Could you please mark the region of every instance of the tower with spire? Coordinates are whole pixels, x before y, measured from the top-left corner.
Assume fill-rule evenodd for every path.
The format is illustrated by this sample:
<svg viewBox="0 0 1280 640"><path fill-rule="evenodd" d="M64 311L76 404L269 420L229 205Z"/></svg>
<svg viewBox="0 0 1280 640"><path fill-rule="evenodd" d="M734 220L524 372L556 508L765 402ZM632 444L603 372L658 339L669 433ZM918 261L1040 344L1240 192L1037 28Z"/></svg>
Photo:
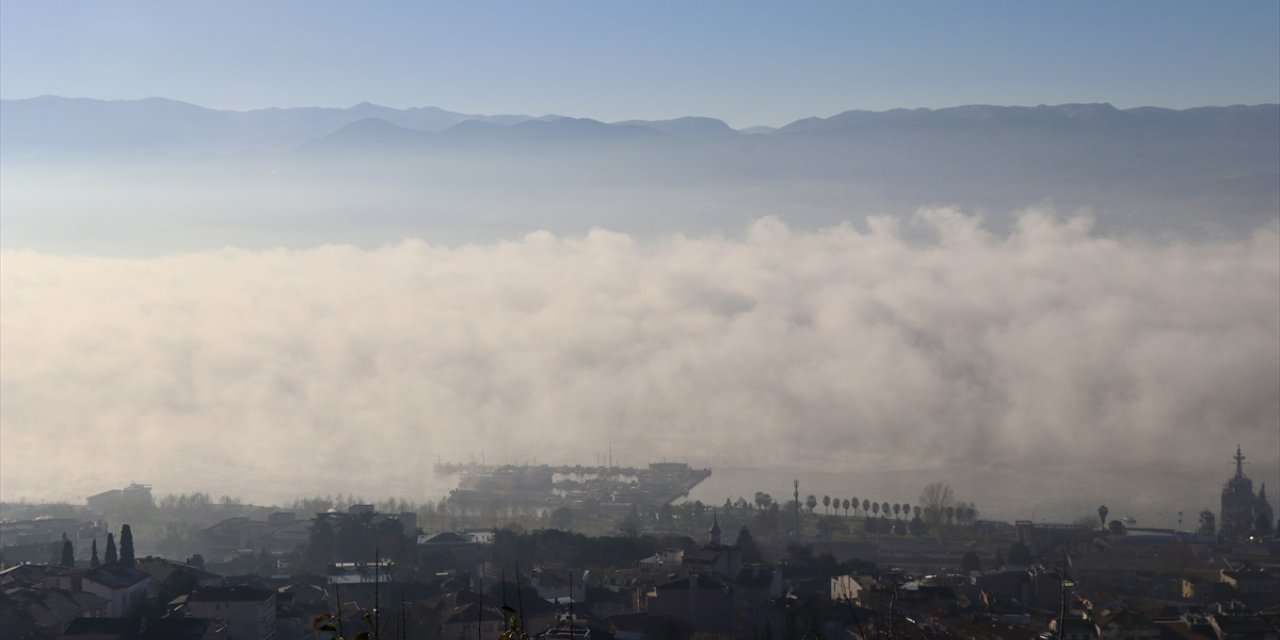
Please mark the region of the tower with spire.
<svg viewBox="0 0 1280 640"><path fill-rule="evenodd" d="M717 548L721 546L721 528L718 522L718 516L715 510L713 508L713 523L711 527L708 531L709 539L709 547L713 548Z"/></svg>
<svg viewBox="0 0 1280 640"><path fill-rule="evenodd" d="M1275 515L1270 503L1266 496L1265 487L1265 483L1261 483L1256 499L1254 509L1254 529L1258 532L1265 535L1273 533L1275 522Z"/></svg>
<svg viewBox="0 0 1280 640"><path fill-rule="evenodd" d="M1238 444L1234 458L1236 469L1235 475L1225 483L1221 494L1220 533L1226 539L1240 538L1248 534L1254 527L1254 514L1257 501L1252 490L1252 481L1244 474L1243 465L1246 458Z"/></svg>

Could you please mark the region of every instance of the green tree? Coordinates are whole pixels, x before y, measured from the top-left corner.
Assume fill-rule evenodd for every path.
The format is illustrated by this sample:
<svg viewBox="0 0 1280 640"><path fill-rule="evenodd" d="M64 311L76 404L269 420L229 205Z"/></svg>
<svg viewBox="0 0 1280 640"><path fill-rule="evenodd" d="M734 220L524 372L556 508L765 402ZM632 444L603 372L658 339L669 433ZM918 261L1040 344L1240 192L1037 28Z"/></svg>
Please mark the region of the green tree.
<svg viewBox="0 0 1280 640"><path fill-rule="evenodd" d="M619 522L619 529L626 537L634 539L638 537L642 531L642 522L639 514L636 505L632 503L630 512ZM569 512L570 518L573 512ZM567 506L560 509L567 509Z"/></svg>
<svg viewBox="0 0 1280 640"><path fill-rule="evenodd" d="M763 492L756 492L754 498L754 502L757 508L762 511L767 510L770 505L775 502L770 494Z"/></svg>
<svg viewBox="0 0 1280 640"><path fill-rule="evenodd" d="M898 518L901 512L901 505L897 503L892 504L892 510L896 520Z"/></svg>
<svg viewBox="0 0 1280 640"><path fill-rule="evenodd" d="M910 532L913 536L920 537L925 535L928 531L928 527L924 520L919 515L920 511L917 506L915 515L911 520L908 526Z"/></svg>
<svg viewBox="0 0 1280 640"><path fill-rule="evenodd" d="M940 525L948 507L953 505L955 501L955 495L949 485L942 483L931 483L922 491L919 502L924 508L928 524L935 527Z"/></svg>
<svg viewBox="0 0 1280 640"><path fill-rule="evenodd" d="M313 574L322 575L326 574L336 548L336 536L329 518L323 513L318 513L312 518L308 534L308 540L304 549L303 562L305 569ZM204 558L200 556L200 562L203 563ZM193 556L193 560L197 557Z"/></svg>
<svg viewBox="0 0 1280 640"><path fill-rule="evenodd" d="M119 561L117 549L113 533L108 532L106 549L104 559L104 564L113 564Z"/></svg>
<svg viewBox="0 0 1280 640"><path fill-rule="evenodd" d="M574 517L574 513L572 509L566 506L562 506L552 511L549 518L549 525L553 528L565 531L569 531L571 529ZM638 525L638 514L634 505L632 505L632 513L636 515Z"/></svg>
<svg viewBox="0 0 1280 640"><path fill-rule="evenodd" d="M136 565L133 536L130 525L124 523L121 530L119 556L119 561L126 566L133 567Z"/></svg>
<svg viewBox="0 0 1280 640"><path fill-rule="evenodd" d="M863 528L866 533L871 534L878 534L880 531L880 522L878 518L872 517L866 517L863 521Z"/></svg>
<svg viewBox="0 0 1280 640"><path fill-rule="evenodd" d="M373 559L375 548L375 539L372 522L375 514L367 511L358 513L349 513L338 521L336 529L336 548L337 560L343 562L366 562Z"/></svg>
<svg viewBox="0 0 1280 640"><path fill-rule="evenodd" d="M416 541L411 542L403 524L399 519L387 518L373 527L373 531L375 546L375 554L382 559L389 560L402 567L410 567L413 563L413 546Z"/></svg>
<svg viewBox="0 0 1280 640"><path fill-rule="evenodd" d="M744 524L740 529L733 547L738 550L741 561L745 564L763 563L763 557L748 528Z"/></svg>
<svg viewBox="0 0 1280 640"><path fill-rule="evenodd" d="M669 528L672 524L674 520L674 513L673 508L670 503L664 503L659 506L657 517L660 524L665 528Z"/></svg>
<svg viewBox="0 0 1280 640"><path fill-rule="evenodd" d="M846 519L849 515L849 511L851 506L851 502L848 498L844 498L842 502L842 506L845 513Z"/></svg>
<svg viewBox="0 0 1280 640"><path fill-rule="evenodd" d="M881 507L879 503L873 503L871 506L873 514L878 517Z"/></svg>
<svg viewBox="0 0 1280 640"><path fill-rule="evenodd" d="M101 563L100 562L96 540L96 537L92 539L91 550L90 567L94 568L98 567Z"/></svg>
<svg viewBox="0 0 1280 640"><path fill-rule="evenodd" d="M829 495L824 495L822 500L824 508L824 515L829 515L829 508L831 503L831 499Z"/></svg>
<svg viewBox="0 0 1280 640"><path fill-rule="evenodd" d="M862 507L863 517L865 518L867 513L871 510L871 504L869 499L863 499L862 503Z"/></svg>
<svg viewBox="0 0 1280 640"><path fill-rule="evenodd" d="M1019 540L1012 543L1009 547L1006 556L1009 563L1015 565L1029 565L1032 559L1032 554L1030 549L1023 541Z"/></svg>
<svg viewBox="0 0 1280 640"><path fill-rule="evenodd" d="M805 506L811 514L813 513L816 508L818 501L815 495L810 494L806 497L805 502Z"/></svg>
<svg viewBox="0 0 1280 640"><path fill-rule="evenodd" d="M73 545L64 532L62 537L62 541L60 559L60 566L68 568L74 568L75 564L75 557Z"/></svg>

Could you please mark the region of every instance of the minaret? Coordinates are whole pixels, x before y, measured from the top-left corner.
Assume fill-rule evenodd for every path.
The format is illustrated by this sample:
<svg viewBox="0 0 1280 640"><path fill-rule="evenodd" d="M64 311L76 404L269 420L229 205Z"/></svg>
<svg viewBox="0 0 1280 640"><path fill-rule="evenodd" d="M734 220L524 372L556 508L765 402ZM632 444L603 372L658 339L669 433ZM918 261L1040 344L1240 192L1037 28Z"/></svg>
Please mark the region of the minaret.
<svg viewBox="0 0 1280 640"><path fill-rule="evenodd" d="M708 532L709 536L709 546L714 548L721 546L721 529L718 523L718 518L717 513L713 508L713 524Z"/></svg>

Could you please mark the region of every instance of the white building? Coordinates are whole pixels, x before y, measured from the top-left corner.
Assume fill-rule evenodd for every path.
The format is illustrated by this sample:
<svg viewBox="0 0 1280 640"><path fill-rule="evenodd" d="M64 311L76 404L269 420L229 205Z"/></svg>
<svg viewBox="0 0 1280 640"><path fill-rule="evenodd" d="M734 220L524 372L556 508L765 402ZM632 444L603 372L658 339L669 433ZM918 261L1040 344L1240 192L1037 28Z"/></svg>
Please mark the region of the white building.
<svg viewBox="0 0 1280 640"><path fill-rule="evenodd" d="M98 596L108 601L108 616L113 617L126 617L152 591L153 581L147 573L122 564L111 564L95 568L83 574L82 583L83 590Z"/></svg>

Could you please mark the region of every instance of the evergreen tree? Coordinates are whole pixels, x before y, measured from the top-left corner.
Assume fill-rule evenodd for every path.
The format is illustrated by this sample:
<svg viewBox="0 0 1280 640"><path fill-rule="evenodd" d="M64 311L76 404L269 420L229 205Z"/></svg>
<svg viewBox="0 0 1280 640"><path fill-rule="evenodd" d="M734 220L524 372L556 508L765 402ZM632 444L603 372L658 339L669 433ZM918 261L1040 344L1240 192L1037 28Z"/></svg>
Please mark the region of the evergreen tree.
<svg viewBox="0 0 1280 640"><path fill-rule="evenodd" d="M109 565L119 561L115 540L113 534L109 532L107 539L107 545L104 559L104 563Z"/></svg>
<svg viewBox="0 0 1280 640"><path fill-rule="evenodd" d="M74 568L75 564L75 559L74 548L72 542L64 536L62 543L61 554L61 560L60 565L67 568Z"/></svg>
<svg viewBox="0 0 1280 640"><path fill-rule="evenodd" d="M321 575L325 573L336 548L336 535L330 522L325 514L319 513L313 517L308 540L304 554L304 563L310 571ZM203 557L200 557L201 567L203 564ZM195 565L194 561L189 563Z"/></svg>
<svg viewBox="0 0 1280 640"><path fill-rule="evenodd" d="M1007 559L1009 563L1016 565L1028 565L1033 559L1031 550L1026 544L1021 541L1015 541L1008 547Z"/></svg>
<svg viewBox="0 0 1280 640"><path fill-rule="evenodd" d="M746 526L744 524L740 529L736 540L733 546L739 551L741 560L745 564L763 563L763 556Z"/></svg>
<svg viewBox="0 0 1280 640"><path fill-rule="evenodd" d="M908 524L908 528L911 534L918 537L925 535L929 528L920 515L920 508L916 507L914 511L915 515Z"/></svg>
<svg viewBox="0 0 1280 640"><path fill-rule="evenodd" d="M59 554L58 552L57 564L63 567L74 568L75 563L73 546L64 531L61 537L61 542L58 546Z"/></svg>
<svg viewBox="0 0 1280 640"><path fill-rule="evenodd" d="M100 561L95 537L92 542L91 549L90 568L96 568L101 564Z"/></svg>
<svg viewBox="0 0 1280 640"><path fill-rule="evenodd" d="M131 567L136 565L132 532L129 524L123 524L121 530L119 554L119 559L121 563Z"/></svg>

